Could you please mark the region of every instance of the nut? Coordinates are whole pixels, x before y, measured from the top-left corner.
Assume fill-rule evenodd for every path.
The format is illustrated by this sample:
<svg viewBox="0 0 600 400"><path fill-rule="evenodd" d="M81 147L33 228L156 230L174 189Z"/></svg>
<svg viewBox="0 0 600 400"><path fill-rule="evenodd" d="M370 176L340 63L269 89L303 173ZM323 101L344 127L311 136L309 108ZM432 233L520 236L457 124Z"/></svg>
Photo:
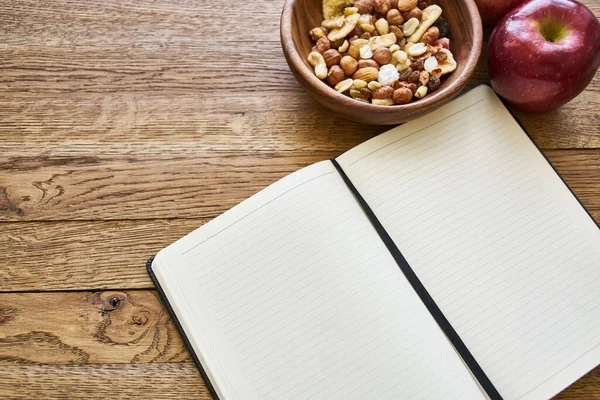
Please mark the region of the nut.
<svg viewBox="0 0 600 400"><path fill-rule="evenodd" d="M362 39L364 39L369 40L371 36L372 35L368 32L364 32L360 37Z"/></svg>
<svg viewBox="0 0 600 400"><path fill-rule="evenodd" d="M373 25L369 24L361 24L360 27L364 32L372 33L375 29L375 27Z"/></svg>
<svg viewBox="0 0 600 400"><path fill-rule="evenodd" d="M363 14L367 14L372 12L374 7L374 0L355 0L354 5L358 10L358 13Z"/></svg>
<svg viewBox="0 0 600 400"><path fill-rule="evenodd" d="M411 18L406 21L403 25L403 32L404 36L411 36L417 29L419 25L420 21L416 18Z"/></svg>
<svg viewBox="0 0 600 400"><path fill-rule="evenodd" d="M386 17L387 20L390 25L399 25L403 24L404 20L403 16L402 15L398 9L390 9L387 14Z"/></svg>
<svg viewBox="0 0 600 400"><path fill-rule="evenodd" d="M396 37L393 33L390 33L379 36L375 36L371 38L369 42L371 47L373 51L379 48L384 47L389 47L396 43Z"/></svg>
<svg viewBox="0 0 600 400"><path fill-rule="evenodd" d="M323 57L320 53L314 51L309 54L308 59L309 63L313 66L315 74L319 79L325 79L328 73L326 64Z"/></svg>
<svg viewBox="0 0 600 400"><path fill-rule="evenodd" d="M424 97L427 93L428 89L426 86L420 86L417 90L414 95L414 97L419 98L419 99Z"/></svg>
<svg viewBox="0 0 600 400"><path fill-rule="evenodd" d="M379 71L377 81L383 86L391 85L393 82L399 78L399 73L396 68L392 64L388 64L382 66Z"/></svg>
<svg viewBox="0 0 600 400"><path fill-rule="evenodd" d="M385 86L375 90L372 95L373 99L383 99L390 98L393 96L394 90L391 86Z"/></svg>
<svg viewBox="0 0 600 400"><path fill-rule="evenodd" d="M328 68L329 67L339 64L341 57L340 53L337 50L333 49L329 49L323 53L323 57Z"/></svg>
<svg viewBox="0 0 600 400"><path fill-rule="evenodd" d="M408 50L408 54L414 57L417 57L423 55L427 51L427 47L424 43L418 42L420 43L416 43L409 48Z"/></svg>
<svg viewBox="0 0 600 400"><path fill-rule="evenodd" d="M346 7L344 10L344 15L347 16L358 12L358 8L354 7Z"/></svg>
<svg viewBox="0 0 600 400"><path fill-rule="evenodd" d="M335 90L341 93L343 93L347 91L352 87L353 81L353 80L349 78L342 81L335 85Z"/></svg>
<svg viewBox="0 0 600 400"><path fill-rule="evenodd" d="M353 84L354 88L359 89L359 90L363 88L367 87L367 82L363 80L357 79L353 81Z"/></svg>
<svg viewBox="0 0 600 400"><path fill-rule="evenodd" d="M340 39L333 42L331 42L331 48L339 48L343 44L345 39Z"/></svg>
<svg viewBox="0 0 600 400"><path fill-rule="evenodd" d="M379 69L379 65L375 60L371 59L362 59L358 61L358 69L360 69L369 67L376 68L378 71Z"/></svg>
<svg viewBox="0 0 600 400"><path fill-rule="evenodd" d="M420 74L419 81L422 86L427 86L429 82L430 76L428 72L426 71L421 71Z"/></svg>
<svg viewBox="0 0 600 400"><path fill-rule="evenodd" d="M375 23L375 27L379 33L381 35L389 33L389 24L387 20L383 18L379 18Z"/></svg>
<svg viewBox="0 0 600 400"><path fill-rule="evenodd" d="M396 44L395 44L391 46L390 47L389 49L392 54L400 50L400 47Z"/></svg>
<svg viewBox="0 0 600 400"><path fill-rule="evenodd" d="M385 99L372 99L372 104L376 105L385 106L390 106L395 104L392 98L389 98Z"/></svg>
<svg viewBox="0 0 600 400"><path fill-rule="evenodd" d="M363 97L363 98L368 99L372 97L372 92L367 88L362 88L361 90L360 88L360 92Z"/></svg>
<svg viewBox="0 0 600 400"><path fill-rule="evenodd" d="M340 61L340 66L346 76L350 76L356 72L358 63L357 60L350 56L344 56Z"/></svg>
<svg viewBox="0 0 600 400"><path fill-rule="evenodd" d="M323 37L321 38L320 38L312 49L312 51L323 53L331 48L331 43L327 37Z"/></svg>
<svg viewBox="0 0 600 400"><path fill-rule="evenodd" d="M342 69L337 65L333 65L329 70L326 80L326 81L330 86L334 86L336 85L345 78L345 75Z"/></svg>
<svg viewBox="0 0 600 400"><path fill-rule="evenodd" d="M398 9L403 12L406 12L418 6L418 0L398 0Z"/></svg>
<svg viewBox="0 0 600 400"><path fill-rule="evenodd" d="M374 3L374 8L377 14L384 15L390 10L391 6L390 2L387 0L375 0Z"/></svg>
<svg viewBox="0 0 600 400"><path fill-rule="evenodd" d="M408 103L412 100L413 94L411 90L407 88L403 87L401 87L393 91L393 101L397 104L404 104Z"/></svg>
<svg viewBox="0 0 600 400"><path fill-rule="evenodd" d="M430 76L429 81L427 86L430 92L431 91L432 92L438 89L441 83L440 78L437 76Z"/></svg>
<svg viewBox="0 0 600 400"><path fill-rule="evenodd" d="M364 39L357 39L355 40L350 42L350 45L348 51L348 55L355 58L356 59L360 58L360 49L363 45L368 44L369 44L369 41Z"/></svg>
<svg viewBox="0 0 600 400"><path fill-rule="evenodd" d="M360 90L359 89L351 88L349 94L350 92L350 96L355 99L359 99L368 100L371 96L371 92L367 90L368 94L368 95Z"/></svg>
<svg viewBox="0 0 600 400"><path fill-rule="evenodd" d="M422 36L421 35L420 41L426 44L433 44L438 38L440 33L438 28L434 26L433 26L429 28L428 28Z"/></svg>
<svg viewBox="0 0 600 400"><path fill-rule="evenodd" d="M391 86L392 86L395 91L397 89L403 86L401 85L399 80L397 80L393 82Z"/></svg>
<svg viewBox="0 0 600 400"><path fill-rule="evenodd" d="M421 21L423 16L423 12L418 8L413 8L407 13L406 18L407 19L415 18Z"/></svg>
<svg viewBox="0 0 600 400"><path fill-rule="evenodd" d="M410 67L412 64L410 59L408 59L403 63L398 63L396 66L396 70L397 68L398 72L402 74L402 73L408 69L410 69Z"/></svg>
<svg viewBox="0 0 600 400"><path fill-rule="evenodd" d="M407 53L401 50L398 50L392 54L392 58L391 63L396 66L400 64L402 65L405 64L408 59Z"/></svg>
<svg viewBox="0 0 600 400"><path fill-rule="evenodd" d="M436 57L429 57L425 60L424 64L424 68L427 72L431 73L432 71L438 67L438 61ZM444 57L447 57L445 54Z"/></svg>
<svg viewBox="0 0 600 400"><path fill-rule="evenodd" d="M326 28L322 27L317 27L312 29L309 33L312 40L316 42L317 41L321 38L325 37L327 35L328 31Z"/></svg>
<svg viewBox="0 0 600 400"><path fill-rule="evenodd" d="M344 19L344 23L342 27L331 30L328 35L329 40L333 42L334 41L345 38L349 33L353 31L360 17L360 14L356 13L345 17Z"/></svg>
<svg viewBox="0 0 600 400"><path fill-rule="evenodd" d="M348 50L349 44L348 40L344 40L343 44L338 48L338 50L340 53L345 52Z"/></svg>
<svg viewBox="0 0 600 400"><path fill-rule="evenodd" d="M380 65L389 64L392 59L392 52L387 48L380 48L374 51L373 54L373 60L377 62Z"/></svg>
<svg viewBox="0 0 600 400"><path fill-rule="evenodd" d="M370 67L365 67L367 68L362 68L356 71L353 75L353 79L359 79L368 82L370 82L377 79L379 74L379 72L376 68Z"/></svg>
<svg viewBox="0 0 600 400"><path fill-rule="evenodd" d="M373 52L371 48L372 47L367 44L364 45L359 48L360 58L362 59L369 59L373 57Z"/></svg>
<svg viewBox="0 0 600 400"><path fill-rule="evenodd" d="M369 82L367 86L370 91L374 91L382 87L380 83L376 81L371 81L373 82Z"/></svg>
<svg viewBox="0 0 600 400"><path fill-rule="evenodd" d="M402 30L399 26L393 25L390 26L390 31L395 35L397 39L401 39L404 38L404 35Z"/></svg>
<svg viewBox="0 0 600 400"><path fill-rule="evenodd" d="M321 26L326 28L330 30L340 28L344 25L345 19L343 15L339 15L339 16L328 19L326 19L322 21Z"/></svg>
<svg viewBox="0 0 600 400"><path fill-rule="evenodd" d="M410 41L414 42L418 42L427 29L441 16L442 10L439 6L435 5L431 5L426 8L422 11L423 14L422 18L421 23L408 39Z"/></svg>
<svg viewBox="0 0 600 400"><path fill-rule="evenodd" d="M371 14L367 13L364 13L363 15L362 13L357 23L359 26L365 24L371 24L371 26L374 22L374 18Z"/></svg>

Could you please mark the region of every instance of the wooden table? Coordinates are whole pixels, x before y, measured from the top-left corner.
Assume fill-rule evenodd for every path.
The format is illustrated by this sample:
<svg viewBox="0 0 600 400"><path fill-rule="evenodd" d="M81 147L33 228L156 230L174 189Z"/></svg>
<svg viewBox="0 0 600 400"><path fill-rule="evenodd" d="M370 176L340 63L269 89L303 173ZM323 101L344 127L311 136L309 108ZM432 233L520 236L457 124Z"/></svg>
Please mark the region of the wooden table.
<svg viewBox="0 0 600 400"><path fill-rule="evenodd" d="M0 0L0 397L21 398L105 397L116 398L209 398L207 390L159 300L143 266L148 256L283 176L313 162L333 157L387 129L353 123L325 111L301 90L287 68L278 39L278 20L283 0L238 2L169 0ZM581 96L555 112L538 116L517 112L518 118L598 221L600 216L600 73ZM559 398L600 399L600 367L566 390ZM486 82L485 53L470 85ZM596 15L600 15L599 0L584 0Z"/></svg>

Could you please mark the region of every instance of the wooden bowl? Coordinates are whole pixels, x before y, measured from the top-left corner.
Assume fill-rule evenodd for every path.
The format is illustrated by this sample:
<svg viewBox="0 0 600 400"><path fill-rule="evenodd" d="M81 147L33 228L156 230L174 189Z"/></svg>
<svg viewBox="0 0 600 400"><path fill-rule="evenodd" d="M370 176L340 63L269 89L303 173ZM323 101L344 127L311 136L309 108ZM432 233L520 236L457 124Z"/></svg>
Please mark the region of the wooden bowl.
<svg viewBox="0 0 600 400"><path fill-rule="evenodd" d="M444 17L449 25L450 49L457 62L457 69L443 78L441 88L421 99L404 105L382 106L358 101L339 93L315 76L307 58L314 44L309 36L310 29L320 25L322 19L321 0L286 0L281 18L280 29L281 41L285 57L292 72L303 88L322 105L352 120L363 123L381 125L396 124L407 121L433 110L449 101L463 89L472 75L481 52L482 40L482 26L477 8L473 0L439 0L438 4L442 7Z"/></svg>

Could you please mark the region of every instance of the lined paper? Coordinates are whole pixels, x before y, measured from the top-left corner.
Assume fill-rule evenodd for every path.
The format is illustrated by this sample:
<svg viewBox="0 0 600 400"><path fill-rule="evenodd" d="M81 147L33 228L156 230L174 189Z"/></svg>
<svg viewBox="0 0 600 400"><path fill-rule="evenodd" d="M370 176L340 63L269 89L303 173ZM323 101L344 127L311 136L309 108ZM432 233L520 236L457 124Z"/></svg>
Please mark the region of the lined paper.
<svg viewBox="0 0 600 400"><path fill-rule="evenodd" d="M401 126L351 150L337 160L375 213L423 284L498 390L505 399L535 399L551 397L600 363L600 231L490 89L483 85L428 116Z"/></svg>
<svg viewBox="0 0 600 400"><path fill-rule="evenodd" d="M480 399L484 398L466 369L396 264L330 161L326 161L301 170L285 178L159 253L155 261L157 273L188 332L196 352L200 354L223 399L388 399L409 398Z"/></svg>

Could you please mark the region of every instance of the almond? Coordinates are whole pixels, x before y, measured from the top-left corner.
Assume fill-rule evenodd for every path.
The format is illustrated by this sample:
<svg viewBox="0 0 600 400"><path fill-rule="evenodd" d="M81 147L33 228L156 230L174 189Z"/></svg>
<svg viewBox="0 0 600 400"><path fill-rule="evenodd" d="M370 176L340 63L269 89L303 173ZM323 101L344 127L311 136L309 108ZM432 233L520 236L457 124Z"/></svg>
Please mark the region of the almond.
<svg viewBox="0 0 600 400"><path fill-rule="evenodd" d="M402 12L406 12L417 7L418 3L418 0L398 0L398 9Z"/></svg>
<svg viewBox="0 0 600 400"><path fill-rule="evenodd" d="M370 82L376 80L378 77L378 73L379 73L377 68L369 67L364 68L360 69L354 73L352 78L355 80L358 79L362 80L366 82Z"/></svg>

